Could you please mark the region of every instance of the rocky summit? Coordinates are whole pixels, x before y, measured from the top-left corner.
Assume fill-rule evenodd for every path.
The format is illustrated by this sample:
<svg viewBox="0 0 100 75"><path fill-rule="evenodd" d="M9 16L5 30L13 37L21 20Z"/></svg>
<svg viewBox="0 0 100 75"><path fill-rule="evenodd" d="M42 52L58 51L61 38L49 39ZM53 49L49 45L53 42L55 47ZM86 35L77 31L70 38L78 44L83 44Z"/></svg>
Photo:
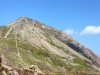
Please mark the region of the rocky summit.
<svg viewBox="0 0 100 75"><path fill-rule="evenodd" d="M17 19L4 26L0 26L0 54L2 61L0 60L0 69L1 75L3 74L6 75L57 75L73 75L99 75L100 73L100 57L90 50L83 45L78 42L72 38L72 37L65 33L52 27L46 25L36 20L31 19L26 17L21 17Z"/></svg>

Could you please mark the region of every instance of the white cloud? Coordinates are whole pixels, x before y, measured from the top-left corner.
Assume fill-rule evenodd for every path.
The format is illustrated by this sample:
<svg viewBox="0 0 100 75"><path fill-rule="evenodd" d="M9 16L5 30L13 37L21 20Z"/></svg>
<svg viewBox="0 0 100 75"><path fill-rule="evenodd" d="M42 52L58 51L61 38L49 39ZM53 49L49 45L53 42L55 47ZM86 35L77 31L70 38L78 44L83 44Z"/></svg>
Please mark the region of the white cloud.
<svg viewBox="0 0 100 75"><path fill-rule="evenodd" d="M64 32L68 34L73 34L73 33L77 34L79 32L76 32L72 29L68 29Z"/></svg>
<svg viewBox="0 0 100 75"><path fill-rule="evenodd" d="M82 30L80 34L81 35L89 34L87 35L92 34L100 34L100 26L86 26L88 27L84 28L83 32Z"/></svg>

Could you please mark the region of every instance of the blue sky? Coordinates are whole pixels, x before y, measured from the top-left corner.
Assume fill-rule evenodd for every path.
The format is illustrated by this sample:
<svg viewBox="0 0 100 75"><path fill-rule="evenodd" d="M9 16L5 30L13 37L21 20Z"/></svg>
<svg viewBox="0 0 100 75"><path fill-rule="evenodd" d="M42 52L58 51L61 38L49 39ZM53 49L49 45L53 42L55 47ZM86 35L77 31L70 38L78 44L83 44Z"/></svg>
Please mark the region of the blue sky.
<svg viewBox="0 0 100 75"><path fill-rule="evenodd" d="M0 25L5 25L21 16L23 16L31 18L39 21L55 28L63 31L69 34L70 35L80 43L86 46L86 47L90 49L100 56L100 44L99 40L100 36L100 0L0 0Z"/></svg>

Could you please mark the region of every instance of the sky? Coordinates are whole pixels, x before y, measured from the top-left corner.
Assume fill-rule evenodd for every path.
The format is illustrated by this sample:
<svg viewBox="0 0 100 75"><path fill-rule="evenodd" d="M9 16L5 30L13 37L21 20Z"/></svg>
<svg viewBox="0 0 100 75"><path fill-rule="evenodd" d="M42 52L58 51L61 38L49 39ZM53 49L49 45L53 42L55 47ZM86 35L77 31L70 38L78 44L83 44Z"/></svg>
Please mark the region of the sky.
<svg viewBox="0 0 100 75"><path fill-rule="evenodd" d="M45 24L53 27L59 30L61 30L69 35L70 35L76 40L80 43L88 48L100 56L100 39L99 41L100 35L100 0L0 0L0 26L5 25L6 25L12 21L13 21L21 16L23 16L37 20Z"/></svg>

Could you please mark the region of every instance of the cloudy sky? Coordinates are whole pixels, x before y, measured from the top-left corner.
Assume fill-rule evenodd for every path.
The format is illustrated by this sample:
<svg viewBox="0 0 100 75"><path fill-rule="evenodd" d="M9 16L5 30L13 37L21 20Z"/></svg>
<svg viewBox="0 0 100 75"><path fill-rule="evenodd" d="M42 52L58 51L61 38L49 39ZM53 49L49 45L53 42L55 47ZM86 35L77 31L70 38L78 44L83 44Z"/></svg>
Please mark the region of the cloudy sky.
<svg viewBox="0 0 100 75"><path fill-rule="evenodd" d="M63 31L70 35L80 43L84 45L88 48L95 52L96 53L100 56L100 44L99 40L100 36L100 0L0 0L0 25L5 25L12 21L21 16L23 16L38 20L41 22L46 24L55 28Z"/></svg>

